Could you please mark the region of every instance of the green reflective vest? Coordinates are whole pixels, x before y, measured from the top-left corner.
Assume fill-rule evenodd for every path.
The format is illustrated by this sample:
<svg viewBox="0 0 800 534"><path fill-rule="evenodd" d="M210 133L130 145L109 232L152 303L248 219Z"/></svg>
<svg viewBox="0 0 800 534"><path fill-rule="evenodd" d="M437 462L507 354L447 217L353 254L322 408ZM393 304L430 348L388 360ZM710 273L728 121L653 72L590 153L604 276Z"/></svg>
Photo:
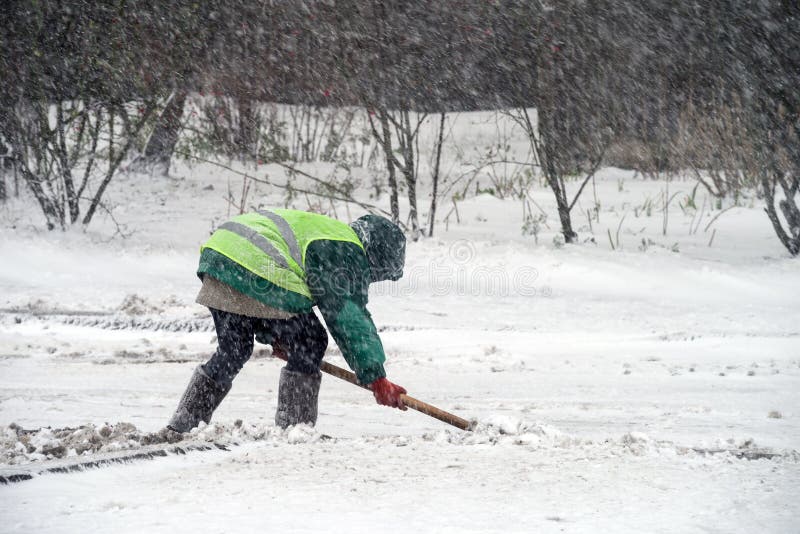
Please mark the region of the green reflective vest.
<svg viewBox="0 0 800 534"><path fill-rule="evenodd" d="M219 227L202 248L198 273L202 277L209 275L247 296L275 308L298 314L311 313L316 305L331 335L341 350L343 356L362 384L368 384L385 375L384 366L385 354L378 332L366 307L371 276L371 268L362 243L349 225L323 216L300 211L276 209L238 216ZM256 333L256 339L263 343L271 343L268 339Z"/></svg>
<svg viewBox="0 0 800 534"><path fill-rule="evenodd" d="M210 249L216 251L258 277L290 292L312 300L311 292L306 282L305 259L307 247L316 240L329 240L351 242L363 250L363 245L351 227L344 223L326 216L298 210L274 209L240 215L221 225L203 245L200 250Z"/></svg>

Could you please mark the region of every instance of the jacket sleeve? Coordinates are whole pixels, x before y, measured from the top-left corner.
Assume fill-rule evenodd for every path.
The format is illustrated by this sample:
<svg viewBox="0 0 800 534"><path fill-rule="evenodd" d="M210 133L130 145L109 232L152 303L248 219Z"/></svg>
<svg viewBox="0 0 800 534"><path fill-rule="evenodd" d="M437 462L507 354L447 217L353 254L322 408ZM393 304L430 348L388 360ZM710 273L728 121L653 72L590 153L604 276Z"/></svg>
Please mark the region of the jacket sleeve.
<svg viewBox="0 0 800 534"><path fill-rule="evenodd" d="M384 368L385 354L379 335L367 307L369 276L369 265L363 252L357 245L347 242L322 240L313 242L308 248L305 261L307 282L315 302L324 319L329 331L339 347L346 361L362 384L368 384L386 375Z"/></svg>

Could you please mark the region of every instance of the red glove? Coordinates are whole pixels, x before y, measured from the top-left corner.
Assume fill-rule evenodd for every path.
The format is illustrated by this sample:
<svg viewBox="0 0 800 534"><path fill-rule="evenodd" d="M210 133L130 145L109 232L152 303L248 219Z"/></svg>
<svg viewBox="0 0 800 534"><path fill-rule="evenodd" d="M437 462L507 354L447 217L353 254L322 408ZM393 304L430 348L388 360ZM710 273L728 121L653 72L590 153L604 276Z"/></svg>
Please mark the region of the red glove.
<svg viewBox="0 0 800 534"><path fill-rule="evenodd" d="M406 394L407 392L404 388L391 382L384 377L376 380L367 386L372 390L377 403L383 405L400 409L405 411L407 408L401 398L401 394Z"/></svg>

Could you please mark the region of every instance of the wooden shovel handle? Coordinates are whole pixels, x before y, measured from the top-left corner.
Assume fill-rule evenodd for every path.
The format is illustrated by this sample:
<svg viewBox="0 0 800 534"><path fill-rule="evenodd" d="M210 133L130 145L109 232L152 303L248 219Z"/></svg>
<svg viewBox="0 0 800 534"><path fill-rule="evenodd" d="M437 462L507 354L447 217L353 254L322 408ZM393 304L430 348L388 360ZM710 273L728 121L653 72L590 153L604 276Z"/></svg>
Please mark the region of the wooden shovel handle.
<svg viewBox="0 0 800 534"><path fill-rule="evenodd" d="M401 399L405 405L419 412L466 431L472 431L472 424L466 420L408 395L402 394ZM367 390L372 391L367 387L359 383L354 373L350 371L325 361L323 361L320 367L321 371L331 375ZM284 353L279 350L274 350L273 355L285 361L287 359Z"/></svg>
<svg viewBox="0 0 800 534"><path fill-rule="evenodd" d="M408 407L456 427L462 430L472 430L470 422L466 420L432 405L405 394L401 394L401 399L404 403ZM355 374L347 370L327 362L323 361L321 365L321 370L326 373L368 390L369 388L359 383L356 378Z"/></svg>
<svg viewBox="0 0 800 534"><path fill-rule="evenodd" d="M473 431L473 426L471 422L446 411L402 393L401 398L405 405L419 412L434 418L458 428L464 431Z"/></svg>

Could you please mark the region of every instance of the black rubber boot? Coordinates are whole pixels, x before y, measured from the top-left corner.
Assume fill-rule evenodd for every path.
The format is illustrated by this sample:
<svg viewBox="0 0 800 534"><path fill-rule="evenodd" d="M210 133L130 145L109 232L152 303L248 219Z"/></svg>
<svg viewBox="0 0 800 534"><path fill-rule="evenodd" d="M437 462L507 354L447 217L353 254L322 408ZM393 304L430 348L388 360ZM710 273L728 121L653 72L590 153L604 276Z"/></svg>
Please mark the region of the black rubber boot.
<svg viewBox="0 0 800 534"><path fill-rule="evenodd" d="M195 370L174 414L168 423L167 428L177 432L188 432L197 426L202 421L209 423L213 413L230 390L231 386L223 387L208 376L200 365Z"/></svg>
<svg viewBox="0 0 800 534"><path fill-rule="evenodd" d="M313 426L316 422L318 413L318 398L321 382L321 373L306 374L290 371L283 367L280 378L277 409L275 419L276 425L282 428L299 424L309 424Z"/></svg>

